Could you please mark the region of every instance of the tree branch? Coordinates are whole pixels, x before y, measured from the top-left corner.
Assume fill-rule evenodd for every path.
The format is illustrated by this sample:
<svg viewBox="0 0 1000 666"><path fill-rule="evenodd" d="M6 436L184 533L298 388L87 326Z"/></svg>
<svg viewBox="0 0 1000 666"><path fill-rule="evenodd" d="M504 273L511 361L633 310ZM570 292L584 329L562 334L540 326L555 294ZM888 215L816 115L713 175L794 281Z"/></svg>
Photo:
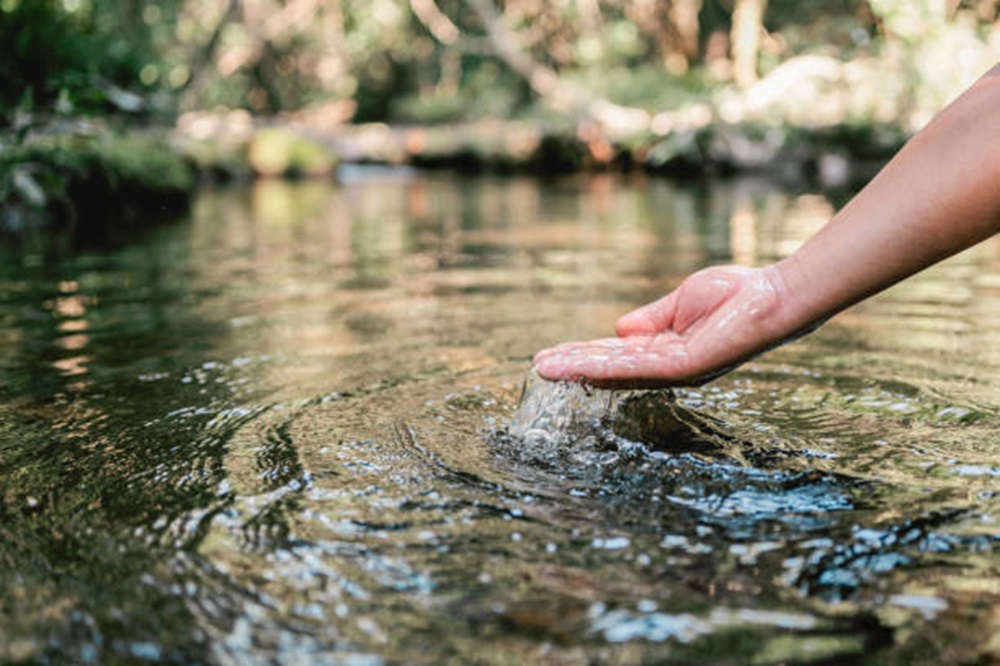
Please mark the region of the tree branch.
<svg viewBox="0 0 1000 666"><path fill-rule="evenodd" d="M237 12L239 0L229 0L228 6L221 16L208 40L189 66L190 75L178 92L182 92L191 87L202 70L211 62L220 41L223 30Z"/></svg>
<svg viewBox="0 0 1000 666"><path fill-rule="evenodd" d="M649 113L640 108L622 106L595 95L584 89L563 81L555 70L533 60L521 45L517 35L506 26L502 18L489 0L466 0L484 26L487 38L495 53L514 71L524 78L535 93L556 110L585 116L599 123L611 135L626 135L643 131L648 128L650 120Z"/></svg>
<svg viewBox="0 0 1000 666"><path fill-rule="evenodd" d="M414 14L418 19L438 41L445 45L452 45L460 38L460 30L451 20L448 16L444 14L433 0L410 0L410 4Z"/></svg>

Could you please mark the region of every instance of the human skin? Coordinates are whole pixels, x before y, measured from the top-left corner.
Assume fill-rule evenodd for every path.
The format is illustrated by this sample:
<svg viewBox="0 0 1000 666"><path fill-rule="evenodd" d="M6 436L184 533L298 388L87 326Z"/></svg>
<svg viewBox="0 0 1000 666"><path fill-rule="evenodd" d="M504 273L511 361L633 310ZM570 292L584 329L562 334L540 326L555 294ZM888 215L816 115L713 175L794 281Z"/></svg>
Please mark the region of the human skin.
<svg viewBox="0 0 1000 666"><path fill-rule="evenodd" d="M861 192L792 255L775 264L759 268L718 265L692 274L672 293L623 316L616 324L616 337L563 344L539 352L534 359L535 370L545 379L579 381L606 387L648 387L700 384L724 373L752 357L810 331L836 313L933 264L1000 232L1000 67L996 65L916 134Z"/></svg>

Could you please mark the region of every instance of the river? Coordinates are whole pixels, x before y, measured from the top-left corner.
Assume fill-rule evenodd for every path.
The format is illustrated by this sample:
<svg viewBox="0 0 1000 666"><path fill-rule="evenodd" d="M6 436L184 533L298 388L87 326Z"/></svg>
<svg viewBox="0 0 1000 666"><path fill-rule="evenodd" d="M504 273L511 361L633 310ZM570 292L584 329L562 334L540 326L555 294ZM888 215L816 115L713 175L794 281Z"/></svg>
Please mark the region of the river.
<svg viewBox="0 0 1000 666"><path fill-rule="evenodd" d="M609 335L618 314L661 295L699 267L724 261L759 265L787 255L828 219L844 197L752 179L680 182L637 175L577 176L548 180L345 166L336 183L268 181L200 192L189 215L110 249L39 241L0 250L0 661L47 663L397 664L946 663L1000 660L1000 238L994 238L840 315L817 332L699 388L619 394L539 381L529 373L532 353L560 341Z"/></svg>

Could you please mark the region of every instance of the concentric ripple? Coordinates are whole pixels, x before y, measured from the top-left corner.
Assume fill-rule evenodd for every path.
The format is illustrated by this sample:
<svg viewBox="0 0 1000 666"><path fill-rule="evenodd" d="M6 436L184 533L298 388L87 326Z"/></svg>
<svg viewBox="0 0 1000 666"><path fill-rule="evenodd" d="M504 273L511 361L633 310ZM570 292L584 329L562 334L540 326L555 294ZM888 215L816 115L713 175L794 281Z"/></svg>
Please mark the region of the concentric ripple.
<svg viewBox="0 0 1000 666"><path fill-rule="evenodd" d="M0 661L19 663L421 664L852 663L987 663L997 658L1000 515L1000 359L995 342L1000 331L1000 255L990 242L841 315L816 332L703 387L651 392L612 392L542 381L528 371L533 352L561 340L606 336L618 314L663 293L694 269L734 258L759 264L779 257L831 211L821 193L795 193L756 181L680 185L643 177L553 180L415 174L386 179L357 167L342 184L261 182L250 190L207 191L187 219L127 246L97 251L55 247L0 248ZM733 244L733 219L744 241L750 220L756 242Z"/></svg>

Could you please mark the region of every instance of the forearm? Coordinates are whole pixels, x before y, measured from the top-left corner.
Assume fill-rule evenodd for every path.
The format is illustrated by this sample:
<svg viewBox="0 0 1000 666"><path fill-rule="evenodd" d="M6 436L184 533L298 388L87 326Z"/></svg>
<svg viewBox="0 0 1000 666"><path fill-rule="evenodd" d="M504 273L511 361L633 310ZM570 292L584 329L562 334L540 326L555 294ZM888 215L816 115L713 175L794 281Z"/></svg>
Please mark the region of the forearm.
<svg viewBox="0 0 1000 666"><path fill-rule="evenodd" d="M622 317L616 326L617 338L563 344L535 356L536 368L544 378L586 381L603 386L642 387L703 382L807 329L842 309L922 269L1000 231L1000 65L973 86L908 143L871 183L818 233L789 258L761 269L715 266L695 273L667 296Z"/></svg>
<svg viewBox="0 0 1000 666"><path fill-rule="evenodd" d="M995 67L941 113L899 152L875 179L795 254L776 265L789 297L789 325L798 328L824 318L1000 231L1000 66Z"/></svg>

